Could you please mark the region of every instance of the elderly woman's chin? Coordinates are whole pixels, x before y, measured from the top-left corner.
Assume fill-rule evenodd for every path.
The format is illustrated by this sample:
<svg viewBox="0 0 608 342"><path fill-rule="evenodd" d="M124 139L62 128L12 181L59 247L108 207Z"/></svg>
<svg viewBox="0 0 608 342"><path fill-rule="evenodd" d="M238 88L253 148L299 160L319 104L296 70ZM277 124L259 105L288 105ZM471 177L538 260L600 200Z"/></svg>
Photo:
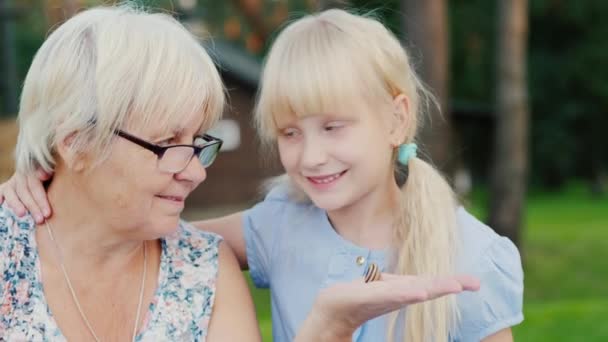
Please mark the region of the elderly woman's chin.
<svg viewBox="0 0 608 342"><path fill-rule="evenodd" d="M179 225L179 221L180 217L177 215L173 215L161 216L157 214L153 215L155 219L151 220L145 229L145 240L151 240L158 239L163 237L171 235L177 232Z"/></svg>
<svg viewBox="0 0 608 342"><path fill-rule="evenodd" d="M168 197L161 195L156 195L153 201L154 203L152 210L149 213L150 225L157 228L160 236L167 235L175 232L178 227L181 214L184 208L184 202L185 198L180 199Z"/></svg>

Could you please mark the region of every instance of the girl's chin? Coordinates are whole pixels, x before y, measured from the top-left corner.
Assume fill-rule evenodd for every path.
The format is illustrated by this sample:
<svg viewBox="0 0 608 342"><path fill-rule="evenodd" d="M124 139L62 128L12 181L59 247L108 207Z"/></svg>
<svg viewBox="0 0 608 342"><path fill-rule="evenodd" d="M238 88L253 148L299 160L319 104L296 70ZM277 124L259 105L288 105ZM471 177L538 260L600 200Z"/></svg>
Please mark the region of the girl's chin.
<svg viewBox="0 0 608 342"><path fill-rule="evenodd" d="M322 198L326 196L320 196L310 196L309 197L315 206L327 212L337 211L345 207L346 205L343 200L339 200L335 198Z"/></svg>

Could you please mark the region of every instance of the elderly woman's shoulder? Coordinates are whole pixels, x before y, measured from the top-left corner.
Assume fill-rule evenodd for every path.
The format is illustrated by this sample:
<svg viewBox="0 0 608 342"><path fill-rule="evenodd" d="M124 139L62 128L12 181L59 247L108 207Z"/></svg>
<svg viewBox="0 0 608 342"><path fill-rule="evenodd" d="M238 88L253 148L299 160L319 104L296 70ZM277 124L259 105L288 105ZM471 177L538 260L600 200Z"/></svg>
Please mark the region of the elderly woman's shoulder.
<svg viewBox="0 0 608 342"><path fill-rule="evenodd" d="M33 218L29 215L20 217L5 204L0 204L0 275L4 274L6 270L19 263L23 257L28 256L24 253L31 247L31 242L32 231L35 226ZM6 279L0 277L0 283Z"/></svg>
<svg viewBox="0 0 608 342"><path fill-rule="evenodd" d="M0 246L2 246L14 239L25 234L27 236L35 226L35 223L32 217L28 214L20 217L7 205L4 203L0 205Z"/></svg>
<svg viewBox="0 0 608 342"><path fill-rule="evenodd" d="M179 232L183 238L194 240L201 240L206 242L211 245L217 245L222 241L222 237L218 234L207 231L201 229L196 227L190 223L182 220L180 220L179 225Z"/></svg>
<svg viewBox="0 0 608 342"><path fill-rule="evenodd" d="M204 231L195 227L189 223L180 220L178 230L174 233L164 239L167 247L167 251L172 254L174 258L179 259L188 264L199 265L205 265L209 264L216 267L219 250L219 246L222 240L221 236L210 232Z"/></svg>

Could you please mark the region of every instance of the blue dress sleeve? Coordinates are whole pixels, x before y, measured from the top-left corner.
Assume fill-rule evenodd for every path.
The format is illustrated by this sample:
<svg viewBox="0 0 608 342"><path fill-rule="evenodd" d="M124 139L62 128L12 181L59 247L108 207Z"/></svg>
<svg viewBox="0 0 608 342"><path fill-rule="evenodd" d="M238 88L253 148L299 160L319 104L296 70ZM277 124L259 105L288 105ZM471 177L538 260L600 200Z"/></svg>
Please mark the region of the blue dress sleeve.
<svg viewBox="0 0 608 342"><path fill-rule="evenodd" d="M284 208L288 200L286 190L281 187L274 187L268 194L263 201L257 204L253 207L245 211L243 215L243 222L244 236L246 244L246 251L250 275L256 287L263 288L269 287L269 276L272 265L272 254L274 249L274 245L279 238L280 232L278 228L283 220Z"/></svg>
<svg viewBox="0 0 608 342"><path fill-rule="evenodd" d="M461 316L461 321L458 341L479 341L501 330L523 322L523 272L519 253L516 246L506 237L497 237L486 249L470 271L472 275L479 277L481 286L479 292L466 292L459 295L457 300Z"/></svg>

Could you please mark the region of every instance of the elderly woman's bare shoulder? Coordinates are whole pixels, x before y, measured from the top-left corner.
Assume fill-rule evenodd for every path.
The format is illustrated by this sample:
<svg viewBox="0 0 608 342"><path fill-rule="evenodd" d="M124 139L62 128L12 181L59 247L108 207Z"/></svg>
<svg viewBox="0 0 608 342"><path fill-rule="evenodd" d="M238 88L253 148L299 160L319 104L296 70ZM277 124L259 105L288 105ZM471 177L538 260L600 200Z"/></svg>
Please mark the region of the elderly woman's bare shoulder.
<svg viewBox="0 0 608 342"><path fill-rule="evenodd" d="M227 243L221 243L219 249L219 273L217 281L217 291L215 300L214 309L209 328L208 341L249 341L256 342L261 340L253 302L248 288L236 258L234 254Z"/></svg>

